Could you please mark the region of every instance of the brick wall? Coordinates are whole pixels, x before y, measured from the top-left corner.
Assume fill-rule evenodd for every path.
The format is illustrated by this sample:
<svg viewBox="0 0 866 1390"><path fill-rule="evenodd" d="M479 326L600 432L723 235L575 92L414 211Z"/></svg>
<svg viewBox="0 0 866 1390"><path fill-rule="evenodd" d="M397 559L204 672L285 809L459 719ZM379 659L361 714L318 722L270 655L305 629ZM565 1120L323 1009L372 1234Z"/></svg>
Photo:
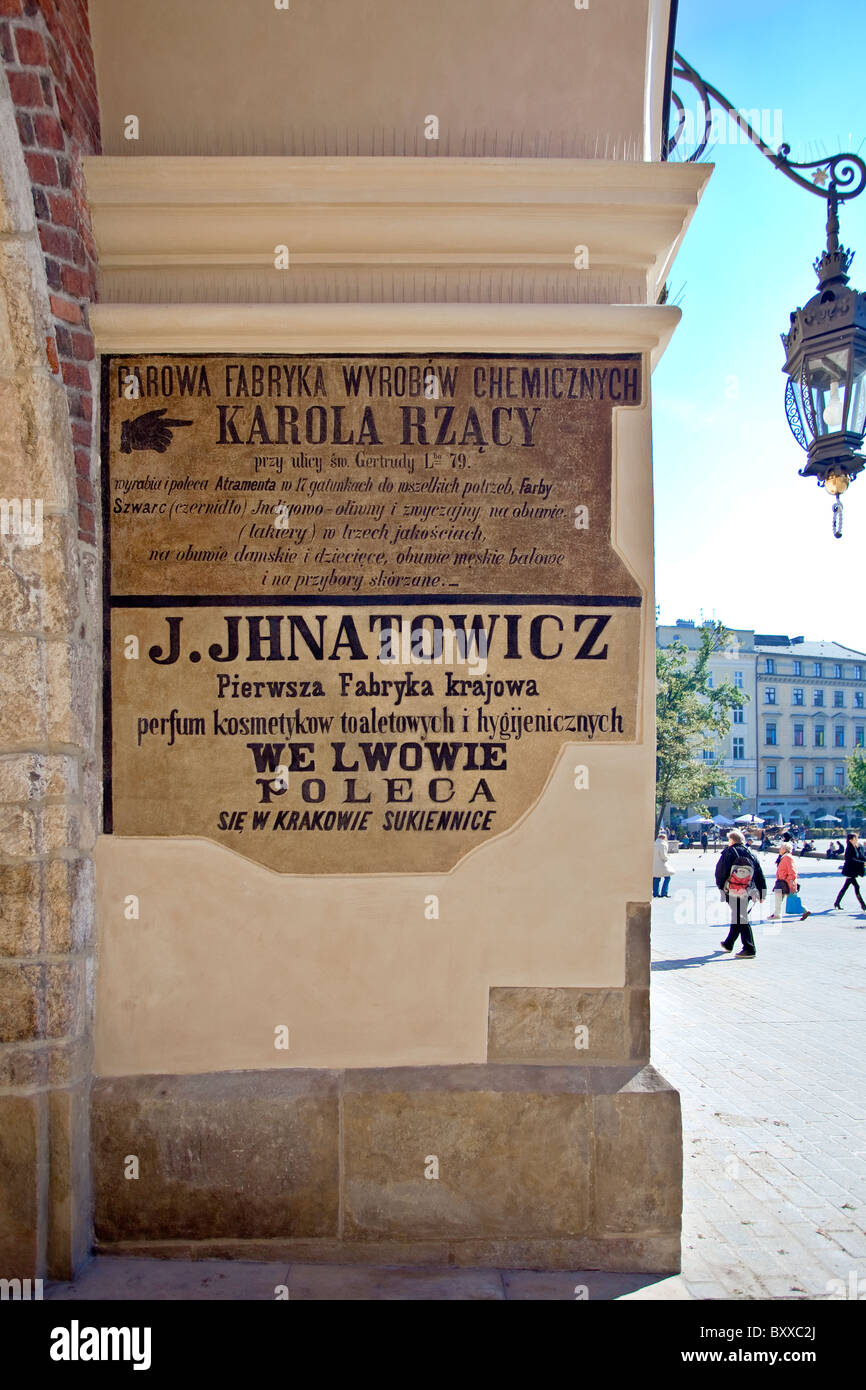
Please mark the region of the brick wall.
<svg viewBox="0 0 866 1390"><path fill-rule="evenodd" d="M0 49L16 111L19 134L32 184L33 198L51 298L55 338L46 345L51 369L62 374L68 403L77 474L79 539L92 544L96 539L95 459L93 428L96 383L94 346L88 319L88 303L95 298L95 254L81 163L83 155L100 152L99 115L86 0L0 0Z"/></svg>

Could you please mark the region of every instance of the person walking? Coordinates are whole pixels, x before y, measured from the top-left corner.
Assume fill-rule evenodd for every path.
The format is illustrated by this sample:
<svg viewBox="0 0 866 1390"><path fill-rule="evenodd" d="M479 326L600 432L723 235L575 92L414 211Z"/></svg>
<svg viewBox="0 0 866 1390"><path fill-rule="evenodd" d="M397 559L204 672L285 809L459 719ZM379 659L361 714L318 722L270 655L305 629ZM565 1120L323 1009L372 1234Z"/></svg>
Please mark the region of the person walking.
<svg viewBox="0 0 866 1390"><path fill-rule="evenodd" d="M668 843L665 830L661 829L654 845L653 862L653 898L660 898L668 897L672 870L668 856Z"/></svg>
<svg viewBox="0 0 866 1390"><path fill-rule="evenodd" d="M706 830L702 831L700 838L701 849L704 854L707 850L709 841L708 840L708 836Z"/></svg>
<svg viewBox="0 0 866 1390"><path fill-rule="evenodd" d="M861 908L866 910L866 904L860 891L858 879L864 876L866 869L866 849L860 845L858 831L848 831L841 873L846 877L843 886L838 894L834 904L836 908L841 910L841 902L849 887L853 887L856 896Z"/></svg>
<svg viewBox="0 0 866 1390"><path fill-rule="evenodd" d="M776 862L776 878L773 889L774 897L774 911L767 920L780 920L786 897L799 892L800 886L793 859L793 844L789 841L783 841ZM811 915L810 911L804 909L799 920L804 920Z"/></svg>
<svg viewBox="0 0 866 1390"><path fill-rule="evenodd" d="M716 883L723 899L729 903L731 910L731 923L727 937L720 944L726 952L732 951L737 939L741 938L742 948L737 954L738 958L752 958L757 954L748 911L752 901L763 901L766 891L766 881L759 862L753 853L745 847L743 833L732 829L728 834L728 844L718 859L715 872Z"/></svg>

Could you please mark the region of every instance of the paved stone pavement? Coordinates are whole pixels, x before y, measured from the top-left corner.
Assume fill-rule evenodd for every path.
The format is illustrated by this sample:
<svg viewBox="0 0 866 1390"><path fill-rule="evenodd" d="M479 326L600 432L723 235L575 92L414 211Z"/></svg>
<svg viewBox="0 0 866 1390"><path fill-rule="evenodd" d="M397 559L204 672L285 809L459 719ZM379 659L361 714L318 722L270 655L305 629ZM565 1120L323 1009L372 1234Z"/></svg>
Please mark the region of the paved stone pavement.
<svg viewBox="0 0 866 1390"><path fill-rule="evenodd" d="M866 1028L866 918L849 889L842 913L831 907L841 882L837 861L800 860L801 896L812 917L764 923L755 929L756 959L739 959L720 950L728 913L715 888L713 872L718 852L680 851L668 899L653 902L652 1055L655 1066L682 1094L684 1138L683 1280L693 1298L820 1298L848 1296L853 1288L866 1298ZM775 874L775 854L760 857L770 887ZM765 919L772 907L762 906L752 917Z"/></svg>
<svg viewBox="0 0 866 1390"><path fill-rule="evenodd" d="M167 1260L102 1256L92 1261L73 1284L58 1284L47 1288L45 1298L56 1301L126 1300L197 1301L275 1300L280 1285L279 1297L295 1301L513 1301L688 1300L680 1277L587 1272L479 1269L399 1268L321 1265L287 1265L273 1262Z"/></svg>
<svg viewBox="0 0 866 1390"><path fill-rule="evenodd" d="M866 1298L866 1101L864 1071L866 995L866 919L849 890L845 913L831 907L841 881L834 861L801 861L802 895L813 916L756 926L757 958L741 961L720 951L728 913L714 890L713 870L717 852L680 851L668 899L653 902L652 1056L656 1066L682 1093L684 1135L683 1276L671 1278L586 1272L408 1269L286 1265L232 1261L170 1261L105 1257L93 1260L75 1283L51 1286L46 1295L56 1300L129 1299L274 1299L276 1284L287 1285L290 1300L589 1300L766 1299ZM768 881L774 877L774 855L762 857Z"/></svg>

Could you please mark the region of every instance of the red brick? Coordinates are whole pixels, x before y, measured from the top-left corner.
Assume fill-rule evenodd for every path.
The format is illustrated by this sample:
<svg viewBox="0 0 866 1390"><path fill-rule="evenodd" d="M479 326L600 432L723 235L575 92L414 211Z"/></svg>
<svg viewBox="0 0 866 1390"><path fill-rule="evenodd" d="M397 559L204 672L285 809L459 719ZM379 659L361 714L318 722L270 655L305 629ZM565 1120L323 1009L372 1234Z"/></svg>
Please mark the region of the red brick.
<svg viewBox="0 0 866 1390"><path fill-rule="evenodd" d="M72 420L72 436L74 444L82 446L89 449L92 438L92 429L90 425L81 421Z"/></svg>
<svg viewBox="0 0 866 1390"><path fill-rule="evenodd" d="M91 485L87 479L80 477L76 479L79 503L82 503L90 507L94 506L95 499Z"/></svg>
<svg viewBox="0 0 866 1390"><path fill-rule="evenodd" d="M22 144L25 148L34 146L37 142L36 135L35 137L33 119L27 113L16 111L16 123L20 139ZM36 119L47 119L49 118L40 116Z"/></svg>
<svg viewBox="0 0 866 1390"><path fill-rule="evenodd" d="M75 387L82 391L88 391L92 388L90 374L86 368L75 363L63 362L62 367L63 380L66 385Z"/></svg>
<svg viewBox="0 0 866 1390"><path fill-rule="evenodd" d="M57 374L60 370L60 366L58 358L57 345L53 336L46 336L46 355L51 372Z"/></svg>
<svg viewBox="0 0 866 1390"><path fill-rule="evenodd" d="M79 529L78 534L79 540L83 541L87 543L95 544L96 537L94 516L93 511L80 503L79 508Z"/></svg>
<svg viewBox="0 0 866 1390"><path fill-rule="evenodd" d="M21 15L22 11L22 5L21 0L0 0L0 15L8 17L17 17Z"/></svg>
<svg viewBox="0 0 866 1390"><path fill-rule="evenodd" d="M86 362L93 361L95 357L95 350L92 336L88 333L79 333L71 333L73 351L75 358L80 362Z"/></svg>
<svg viewBox="0 0 866 1390"><path fill-rule="evenodd" d="M60 226L74 227L76 222L74 201L69 194L51 194L49 198L52 221Z"/></svg>
<svg viewBox="0 0 866 1390"><path fill-rule="evenodd" d="M78 476L86 479L90 477L91 473L91 458L90 451L82 448L76 448L74 452L75 454L75 460L76 472Z"/></svg>
<svg viewBox="0 0 866 1390"><path fill-rule="evenodd" d="M35 116L33 122L37 144L41 147L46 148L63 149L65 145L65 139L62 127L56 117L48 114L40 113ZM30 141L26 143L34 143Z"/></svg>
<svg viewBox="0 0 866 1390"><path fill-rule="evenodd" d="M52 312L57 318L69 323L80 324L82 320L81 306L60 296L50 295L50 304Z"/></svg>
<svg viewBox="0 0 866 1390"><path fill-rule="evenodd" d="M25 157L29 173L32 182L46 188L50 188L58 184L58 171L56 158L37 152L28 152Z"/></svg>
<svg viewBox="0 0 866 1390"><path fill-rule="evenodd" d="M45 103L39 76L34 72L26 71L24 72L9 72L8 77L10 91L13 101L18 107L43 107Z"/></svg>
<svg viewBox="0 0 866 1390"><path fill-rule="evenodd" d="M63 289L68 293L81 298L88 298L91 288L89 275L73 266L64 264L61 268L61 281Z"/></svg>
<svg viewBox="0 0 866 1390"><path fill-rule="evenodd" d="M39 235L43 251L47 254L64 259L71 259L72 239L69 233L55 227L48 223L39 223Z"/></svg>
<svg viewBox="0 0 866 1390"><path fill-rule="evenodd" d="M16 25L13 30L20 63L24 66L46 67L48 63L48 57L42 37L37 30L20 25Z"/></svg>
<svg viewBox="0 0 866 1390"><path fill-rule="evenodd" d="M73 407L73 413L80 418L88 421L92 420L93 412L93 402L89 392L86 394L80 394L75 396L75 403Z"/></svg>

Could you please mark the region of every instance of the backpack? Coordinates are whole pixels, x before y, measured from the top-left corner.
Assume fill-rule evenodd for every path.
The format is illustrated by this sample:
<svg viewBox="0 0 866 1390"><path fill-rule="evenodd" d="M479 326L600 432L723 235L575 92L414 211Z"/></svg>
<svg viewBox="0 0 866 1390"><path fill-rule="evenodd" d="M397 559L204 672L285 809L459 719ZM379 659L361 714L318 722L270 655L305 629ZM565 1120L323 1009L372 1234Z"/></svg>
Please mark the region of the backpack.
<svg viewBox="0 0 866 1390"><path fill-rule="evenodd" d="M737 852L738 857L732 866L726 888L728 894L735 897L747 897L752 884L754 873L753 865L748 858L744 860L739 858L740 851Z"/></svg>

